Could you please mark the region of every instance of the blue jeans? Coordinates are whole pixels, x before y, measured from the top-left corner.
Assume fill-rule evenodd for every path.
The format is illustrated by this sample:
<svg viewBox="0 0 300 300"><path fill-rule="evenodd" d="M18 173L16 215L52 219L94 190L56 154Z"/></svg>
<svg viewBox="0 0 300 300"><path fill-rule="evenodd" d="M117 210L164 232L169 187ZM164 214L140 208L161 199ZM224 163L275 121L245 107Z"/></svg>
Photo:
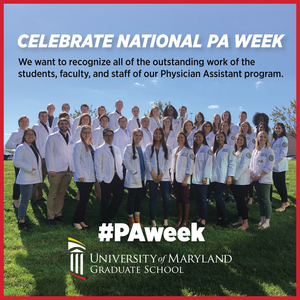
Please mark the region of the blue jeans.
<svg viewBox="0 0 300 300"><path fill-rule="evenodd" d="M169 215L169 188L170 184L169 181L161 181L159 182L163 200L164 219L168 219ZM152 180L149 180L150 199L149 203L150 217L151 220L155 220L155 214L156 202L158 183L156 183Z"/></svg>
<svg viewBox="0 0 300 300"><path fill-rule="evenodd" d="M216 202L217 211L217 215L218 219L226 220L227 219L227 215L225 205L223 198L223 193L224 193L226 188L226 184L215 182L212 183L212 184Z"/></svg>
<svg viewBox="0 0 300 300"><path fill-rule="evenodd" d="M21 199L18 210L18 219L25 219L28 203L32 196L36 186L36 184L31 184L27 185L20 185Z"/></svg>
<svg viewBox="0 0 300 300"><path fill-rule="evenodd" d="M207 220L207 193L208 185L191 184L191 190L193 193L193 197L196 203L197 212L200 219Z"/></svg>

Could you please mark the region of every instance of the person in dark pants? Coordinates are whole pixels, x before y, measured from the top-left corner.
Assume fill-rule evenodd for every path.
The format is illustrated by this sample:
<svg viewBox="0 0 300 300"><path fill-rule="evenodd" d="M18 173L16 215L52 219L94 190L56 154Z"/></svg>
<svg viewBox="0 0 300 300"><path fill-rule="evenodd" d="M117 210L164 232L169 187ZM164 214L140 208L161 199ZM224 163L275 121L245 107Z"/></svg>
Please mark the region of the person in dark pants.
<svg viewBox="0 0 300 300"><path fill-rule="evenodd" d="M118 210L122 200L124 189L123 179L122 164L122 158L120 150L115 146L113 146L114 132L110 128L106 128L103 132L103 139L106 142L96 149L95 153L95 157L94 164L95 162L96 180L100 183L102 196L101 203L101 219L102 223L110 223L116 214ZM110 201L111 193L113 196L112 201Z"/></svg>
<svg viewBox="0 0 300 300"><path fill-rule="evenodd" d="M75 214L73 226L80 230L90 227L84 223L84 219L86 208L92 188L96 180L94 169L94 155L95 151L93 146L92 137L92 128L88 125L82 125L80 133L80 140L75 144L74 149L73 156L75 168L74 179L80 193L80 198Z"/></svg>

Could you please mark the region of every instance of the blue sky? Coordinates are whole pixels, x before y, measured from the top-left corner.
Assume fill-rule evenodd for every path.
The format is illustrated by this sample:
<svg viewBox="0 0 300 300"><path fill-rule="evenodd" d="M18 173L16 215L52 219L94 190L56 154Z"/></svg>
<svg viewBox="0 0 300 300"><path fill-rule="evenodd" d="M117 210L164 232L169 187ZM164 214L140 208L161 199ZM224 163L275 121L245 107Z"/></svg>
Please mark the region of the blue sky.
<svg viewBox="0 0 300 300"><path fill-rule="evenodd" d="M62 102L68 102L71 106L71 113L83 103L95 106L104 105L108 111L114 111L114 100L121 99L124 103L123 114L130 119L132 105L140 106L141 115L150 109L154 101L170 102L178 109L182 104L188 107L188 113L201 111L207 120L211 121L214 114L229 110L232 115L233 122L238 123L238 115L241 109L247 111L250 123L254 113L258 111L270 114L275 106L288 106L290 101L296 98L296 4L282 5L275 4L257 5L216 4L206 5L100 5L62 5L48 4L33 5L5 4L4 12L4 144L12 131L18 128L17 119L24 114L30 117L30 127L36 123L38 112L52 102L56 106L55 117L59 114ZM151 60L164 58L171 59L227 59L246 58L255 60L255 66L243 67L210 67L206 65L202 68L196 67L160 67L172 71L188 69L202 73L206 70L279 71L284 75L280 78L174 78L93 78L89 79L77 78L18 78L18 72L24 69L28 71L38 70L43 71L48 69L57 73L61 70L76 71L80 69L90 72L96 68L55 66L37 67L33 66L24 68L19 65L18 58L27 58L32 59L115 59L121 57L125 59L142 58ZM88 34L114 34L116 41L119 34L165 34L200 35L201 48L135 48L117 48L114 41L112 48L54 48L50 49L38 48L20 48L17 43L18 37L24 34L46 34L46 38L53 34L80 34L84 37ZM234 48L234 34L286 34L282 41L283 48ZM229 35L229 48L206 48L209 34ZM131 70L160 71L157 67L139 67L134 65ZM129 69L124 67L109 67L109 71Z"/></svg>

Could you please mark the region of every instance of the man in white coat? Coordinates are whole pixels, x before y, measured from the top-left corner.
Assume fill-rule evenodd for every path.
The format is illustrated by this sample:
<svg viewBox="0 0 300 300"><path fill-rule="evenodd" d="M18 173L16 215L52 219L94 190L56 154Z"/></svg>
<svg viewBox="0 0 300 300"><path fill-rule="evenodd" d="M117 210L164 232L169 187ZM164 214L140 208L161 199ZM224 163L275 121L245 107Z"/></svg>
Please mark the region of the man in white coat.
<svg viewBox="0 0 300 300"><path fill-rule="evenodd" d="M115 103L115 108L117 109L113 112L109 114L109 118L110 122L109 123L108 128L112 129L114 131L118 129L118 118L123 115L122 114L121 112L123 107L123 102L121 100L117 100Z"/></svg>
<svg viewBox="0 0 300 300"><path fill-rule="evenodd" d="M42 158L42 174L43 182L36 185L36 188L33 194L31 199L31 203L36 206L37 205L39 200L46 201L46 200L43 196L43 186L44 180L47 174L47 170L45 160L45 151L46 141L48 137L51 133L51 129L48 125L47 127L48 115L47 111L43 110L41 111L40 111L38 116L39 120L32 128L35 131L36 135L36 145L39 151Z"/></svg>
<svg viewBox="0 0 300 300"><path fill-rule="evenodd" d="M139 117L139 108L137 106L133 106L132 108L132 112L133 116L128 122L127 129L129 131L130 137L133 131L133 130L141 127L141 125Z"/></svg>
<svg viewBox="0 0 300 300"><path fill-rule="evenodd" d="M103 130L107 128L109 123L109 117L106 115L102 115L99 120L100 124L100 126L96 128L93 132L92 138L93 140L94 147L96 148L100 146L104 143L103 134Z"/></svg>
<svg viewBox="0 0 300 300"><path fill-rule="evenodd" d="M62 210L64 203L64 197L75 170L73 158L73 144L71 144L69 134L68 135L69 121L66 119L60 119L58 123L59 131L50 135L47 140L45 156L47 168L49 173L49 179L50 187L47 202L47 211L48 225L56 225L55 220L60 221L66 221L62 214Z"/></svg>
<svg viewBox="0 0 300 300"><path fill-rule="evenodd" d="M68 115L70 110L70 105L67 103L63 103L61 108L61 112L66 112ZM55 128L55 126L57 126L59 119L59 115L57 118L56 116L54 120L53 123L54 121L54 126L52 126L52 128ZM74 119L70 117L69 120L70 127L69 128L69 133L71 129L73 124ZM53 129L52 130L52 132L54 132Z"/></svg>
<svg viewBox="0 0 300 300"><path fill-rule="evenodd" d="M74 134L79 122L80 116L78 116L78 117L74 119L73 124L71 128L72 135L74 136ZM88 115L89 111L89 106L86 104L82 104L80 108L81 112L81 114L87 113Z"/></svg>
<svg viewBox="0 0 300 300"><path fill-rule="evenodd" d="M124 188L122 166L122 157L119 148L113 145L114 133L109 127L103 131L103 138L105 142L104 144L96 149L94 157L94 161L97 181L100 183L102 195L101 202L101 210L100 214L102 223L110 223L116 214L118 210L122 200ZM111 193L113 196L111 203L110 201Z"/></svg>
<svg viewBox="0 0 300 300"><path fill-rule="evenodd" d="M55 117L54 116L53 114L55 110L55 107L53 103L51 103L47 105L48 118L47 123L47 127L48 125L51 129L55 127L57 125L54 122Z"/></svg>
<svg viewBox="0 0 300 300"><path fill-rule="evenodd" d="M176 132L178 132L182 130L182 127L184 123L187 119L186 115L187 111L187 108L185 106L181 106L179 109L179 114L180 114L178 118L177 119L177 126L176 130L174 128L172 129L176 131Z"/></svg>
<svg viewBox="0 0 300 300"><path fill-rule="evenodd" d="M152 142L153 136L152 132L149 129L150 122L148 117L146 116L145 116L141 118L141 122L142 126L141 129L143 133L143 138L140 144L141 144L142 150L144 151L147 145Z"/></svg>

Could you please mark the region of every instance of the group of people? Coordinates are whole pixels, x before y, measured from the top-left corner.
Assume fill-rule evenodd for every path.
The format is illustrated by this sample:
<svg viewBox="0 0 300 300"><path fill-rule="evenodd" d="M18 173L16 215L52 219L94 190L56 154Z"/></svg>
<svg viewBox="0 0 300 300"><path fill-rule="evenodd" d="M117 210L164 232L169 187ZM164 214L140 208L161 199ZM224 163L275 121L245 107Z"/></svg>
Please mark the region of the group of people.
<svg viewBox="0 0 300 300"><path fill-rule="evenodd" d="M139 118L140 109L136 106L132 107L132 116L129 120L122 114L123 104L122 100L116 100L114 111L108 115L104 106L99 106L97 116L93 121L89 113L89 107L85 104L81 104L81 115L75 119L69 116L70 107L68 103L63 103L59 116L54 118L55 105L50 104L38 114L39 121L30 129L28 116L22 116L18 121L19 129L13 133L5 145L6 149L16 149L13 160L16 178L13 189L13 206L18 209L18 225L20 229L31 230L25 218L29 199L33 205L38 205L40 201L47 201L47 221L50 226L56 225L57 221L66 221L62 214L65 194L73 176L78 188L77 198L78 202L72 226L80 230L89 228L85 221L85 212L93 186L95 186L95 196L101 203L100 215L102 223L110 223L117 213L123 197L124 187L128 190L127 210L128 224L131 228L135 222L140 224L141 202L145 198L148 188L150 224L153 228L157 226L155 215L158 189L161 193L163 206L163 227L169 226L169 196L173 184L176 199L178 218L175 226L189 226L190 199L195 199L198 217L196 221L199 227L206 226L208 211L207 200L213 192L216 203L217 217L217 225L225 227L229 224L223 195L231 191L236 201L239 220L232 225L238 225L241 230L249 228L247 203L253 203L253 185L256 190L260 211L259 230L270 227L272 194L272 180L282 200L281 207L276 210L281 212L289 208L285 178L285 174L288 169L287 159L288 143L284 124L276 123L272 135L268 116L263 113L256 113L252 120L254 128L246 121L247 113L243 110L239 115L239 124L232 123L230 111L224 111L221 116L215 113L211 122L205 120L204 115L200 112L196 113L194 121L187 119L187 109L184 105L179 108L179 114L172 105L166 105L160 121L158 107L153 106L147 116ZM47 174L50 185L47 199L43 198L43 183Z"/></svg>

